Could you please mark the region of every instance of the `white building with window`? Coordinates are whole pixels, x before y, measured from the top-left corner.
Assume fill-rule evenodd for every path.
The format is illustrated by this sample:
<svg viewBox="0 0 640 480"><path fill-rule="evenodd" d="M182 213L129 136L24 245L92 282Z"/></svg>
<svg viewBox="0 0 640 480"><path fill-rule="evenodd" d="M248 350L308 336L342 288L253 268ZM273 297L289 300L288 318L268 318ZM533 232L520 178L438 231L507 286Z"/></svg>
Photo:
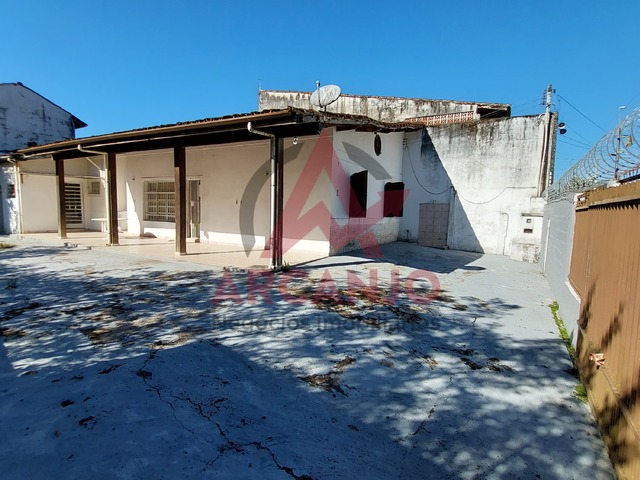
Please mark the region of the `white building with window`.
<svg viewBox="0 0 640 480"><path fill-rule="evenodd" d="M0 233L20 233L34 229L38 231L48 228L46 212L51 203L51 181L55 186L55 181L49 168L44 165L30 165L21 172L20 167L24 162L16 163L11 154L22 148L75 138L75 130L87 125L70 113L36 92L19 83L0 83L0 201L2 205L0 212ZM79 192L70 186L70 203L73 204L79 196ZM76 209L75 221L80 210Z"/></svg>
<svg viewBox="0 0 640 480"><path fill-rule="evenodd" d="M21 149L20 170L33 189L38 181L51 198L44 212L25 212L24 232L58 231L63 238L82 230L100 230L108 232L110 244L119 243L118 233L131 237L161 237L175 240L179 254L186 253L186 239L207 243L233 243L247 250L271 248L277 244L284 253L292 248L326 255L358 248L374 247L397 240L402 210L402 157L405 132L420 129L419 125L375 121L366 117L329 114L308 110L287 108L263 113L257 112L110 134Z"/></svg>

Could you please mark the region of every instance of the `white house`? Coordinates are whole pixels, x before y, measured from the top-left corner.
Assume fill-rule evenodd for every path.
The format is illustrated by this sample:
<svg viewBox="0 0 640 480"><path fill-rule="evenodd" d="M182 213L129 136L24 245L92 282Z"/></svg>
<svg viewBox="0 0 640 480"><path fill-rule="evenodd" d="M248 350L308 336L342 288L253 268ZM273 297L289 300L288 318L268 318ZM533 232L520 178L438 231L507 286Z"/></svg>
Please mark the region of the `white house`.
<svg viewBox="0 0 640 480"><path fill-rule="evenodd" d="M0 230L5 233L19 233L23 231L46 229L48 225L40 223L44 216L36 214L42 207L46 208L51 202L50 182L55 179L47 179L26 173L21 174L17 163L12 161L12 153L27 147L75 138L75 130L87 125L70 113L31 89L19 83L0 83L0 202L2 203L0 223ZM27 224L23 225L25 217Z"/></svg>
<svg viewBox="0 0 640 480"><path fill-rule="evenodd" d="M50 202L36 212L25 211L24 231L56 231L64 238L78 228L107 231L110 244L118 244L120 231L133 236L150 235L175 238L177 254L187 253L187 237L202 242L233 242L248 250L255 248L270 249L274 267L282 265L282 256L292 247L327 255L359 248L373 248L397 240L417 241L424 245L507 255L518 260L535 261L540 245L542 202L539 194L550 177L553 142L549 140L553 125L540 116L511 117L509 105L381 97L342 96L324 112L310 109L308 92L261 92L259 100L263 111L121 132L24 148L16 158L26 186L39 189Z"/></svg>
<svg viewBox="0 0 640 480"><path fill-rule="evenodd" d="M430 246L505 255L517 260L538 261L542 228L542 192L551 181L555 144L556 117L547 118L543 115L511 117L509 105L504 104L405 98L347 95L343 94L325 109L330 112L344 114L362 114L379 121L416 123L422 127L418 131L405 133L402 155L402 177L407 193L399 234L401 240L414 241ZM260 90L259 95L259 109L281 108L286 107L311 108L311 92L301 92Z"/></svg>
<svg viewBox="0 0 640 480"><path fill-rule="evenodd" d="M283 253L292 248L315 251L325 255L361 247L375 247L398 238L402 205L402 161L405 132L419 130L419 124L382 122L365 117L287 108L128 131L20 149L20 171L26 176L46 178L49 201L45 211L33 212L34 224L25 221L25 231L58 231L62 238L73 233L73 229L105 229L109 234L109 243L118 244L120 230L134 236L151 234L175 239L177 253L186 253L186 238L191 237L203 242L229 242L241 245L246 249L267 248L272 250L274 266L281 265Z"/></svg>

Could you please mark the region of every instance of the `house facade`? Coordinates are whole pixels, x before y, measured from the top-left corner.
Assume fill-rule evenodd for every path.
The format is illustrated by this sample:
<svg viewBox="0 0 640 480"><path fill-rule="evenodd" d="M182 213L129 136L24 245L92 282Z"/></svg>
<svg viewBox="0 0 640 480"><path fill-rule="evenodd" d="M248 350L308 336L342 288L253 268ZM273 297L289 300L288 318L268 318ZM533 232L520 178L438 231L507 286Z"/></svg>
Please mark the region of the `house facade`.
<svg viewBox="0 0 640 480"><path fill-rule="evenodd" d="M4 233L20 233L24 231L47 229L47 216L38 214L43 205L45 209L50 202L50 184L53 178L48 179L34 176L40 173L41 167L33 165L35 174L21 174L18 163L10 161L12 153L27 147L75 138L75 130L87 125L70 113L36 92L19 83L0 83L0 198L2 203L0 225L0 229Z"/></svg>
<svg viewBox="0 0 640 480"><path fill-rule="evenodd" d="M120 235L174 238L177 254L187 253L187 241L236 244L248 251L257 248L271 250L272 266L280 266L288 249L299 249L327 255L403 240L435 247L508 255L517 260L536 261L540 244L542 205L541 191L550 176L554 141L550 141L551 123L540 116L510 117L510 105L397 98L342 96L324 111L312 110L308 93L260 91L261 111L141 129L24 148L14 157L27 187L58 199L35 212L25 210L24 232L57 231L62 238L79 229L100 230L108 234L108 244L117 244Z"/></svg>
<svg viewBox="0 0 640 480"><path fill-rule="evenodd" d="M551 181L555 146L556 117L540 115L512 117L508 104L461 102L457 101L347 95L341 95L336 101L326 107L326 111L344 114L363 114L380 121L409 122L421 125L421 130L405 133L402 154L402 178L408 193L399 227L399 239L436 247L505 255L517 260L538 261L542 229L543 191ZM302 92L260 90L259 107L265 109L292 106L299 108L311 108L311 92Z"/></svg>
<svg viewBox="0 0 640 480"><path fill-rule="evenodd" d="M108 234L110 244L118 244L120 235L174 238L177 254L187 253L187 241L240 244L247 252L256 248L271 250L273 267L281 266L288 249L300 249L326 255L358 248L377 247L398 238L403 196L402 173L402 152L405 133L419 130L420 126L408 123L381 122L362 116L334 114L291 108L287 108L135 130L27 148L18 152L22 173L48 178L47 191L53 191L58 203L49 202L48 223L39 220L40 229L57 230L61 237L72 235L75 229L101 229ZM72 201L74 191L78 200Z"/></svg>

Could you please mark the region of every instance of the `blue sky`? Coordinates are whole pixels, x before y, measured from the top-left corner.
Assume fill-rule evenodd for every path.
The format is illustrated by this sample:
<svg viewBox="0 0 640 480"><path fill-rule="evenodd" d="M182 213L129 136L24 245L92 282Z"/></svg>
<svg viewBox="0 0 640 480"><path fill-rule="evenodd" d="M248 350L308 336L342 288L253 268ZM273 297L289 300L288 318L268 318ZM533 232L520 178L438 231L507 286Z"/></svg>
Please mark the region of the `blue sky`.
<svg viewBox="0 0 640 480"><path fill-rule="evenodd" d="M258 85L265 89L312 90L316 81L339 84L345 93L511 103L514 115L540 114L542 94L549 82L555 87L554 106L570 131L559 139L555 170L563 172L605 133L570 106L574 107L605 131L616 127L619 106L627 105L627 112L640 105L640 75L638 61L640 2L634 1L461 0L439 1L313 1L102 1L83 2L59 1L0 0L1 37L0 82L20 81L65 108L90 125L79 132L80 137L134 128L256 110Z"/></svg>

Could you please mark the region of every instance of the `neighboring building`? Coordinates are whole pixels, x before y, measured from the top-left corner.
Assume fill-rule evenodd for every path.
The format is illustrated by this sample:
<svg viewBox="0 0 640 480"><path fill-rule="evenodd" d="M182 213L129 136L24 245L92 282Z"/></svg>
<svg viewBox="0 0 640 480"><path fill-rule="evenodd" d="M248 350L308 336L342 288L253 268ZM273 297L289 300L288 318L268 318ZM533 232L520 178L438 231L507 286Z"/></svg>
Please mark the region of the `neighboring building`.
<svg viewBox="0 0 640 480"><path fill-rule="evenodd" d="M347 95L343 95L326 107L326 111L344 114L362 114L380 121L409 122L425 127L405 135L402 156L402 180L408 192L400 225L399 238L430 246L506 255L516 260L537 261L540 249L543 200L540 194L550 182L555 146L555 114L548 120L542 115L510 117L510 105L504 104ZM310 92L262 91L258 92L260 109L282 108L288 106L311 109Z"/></svg>
<svg viewBox="0 0 640 480"><path fill-rule="evenodd" d="M87 125L73 115L39 94L19 83L0 83L0 159L1 163L0 188L1 209L0 230L4 233L21 233L24 229L22 223L25 213L28 220L37 223L34 227L27 226L27 230L34 228L39 229L47 227L41 224L37 212L51 202L51 190L47 188L47 181L43 178L38 178L26 173L22 174L16 164L9 161L12 153L27 147L75 138L75 130Z"/></svg>

